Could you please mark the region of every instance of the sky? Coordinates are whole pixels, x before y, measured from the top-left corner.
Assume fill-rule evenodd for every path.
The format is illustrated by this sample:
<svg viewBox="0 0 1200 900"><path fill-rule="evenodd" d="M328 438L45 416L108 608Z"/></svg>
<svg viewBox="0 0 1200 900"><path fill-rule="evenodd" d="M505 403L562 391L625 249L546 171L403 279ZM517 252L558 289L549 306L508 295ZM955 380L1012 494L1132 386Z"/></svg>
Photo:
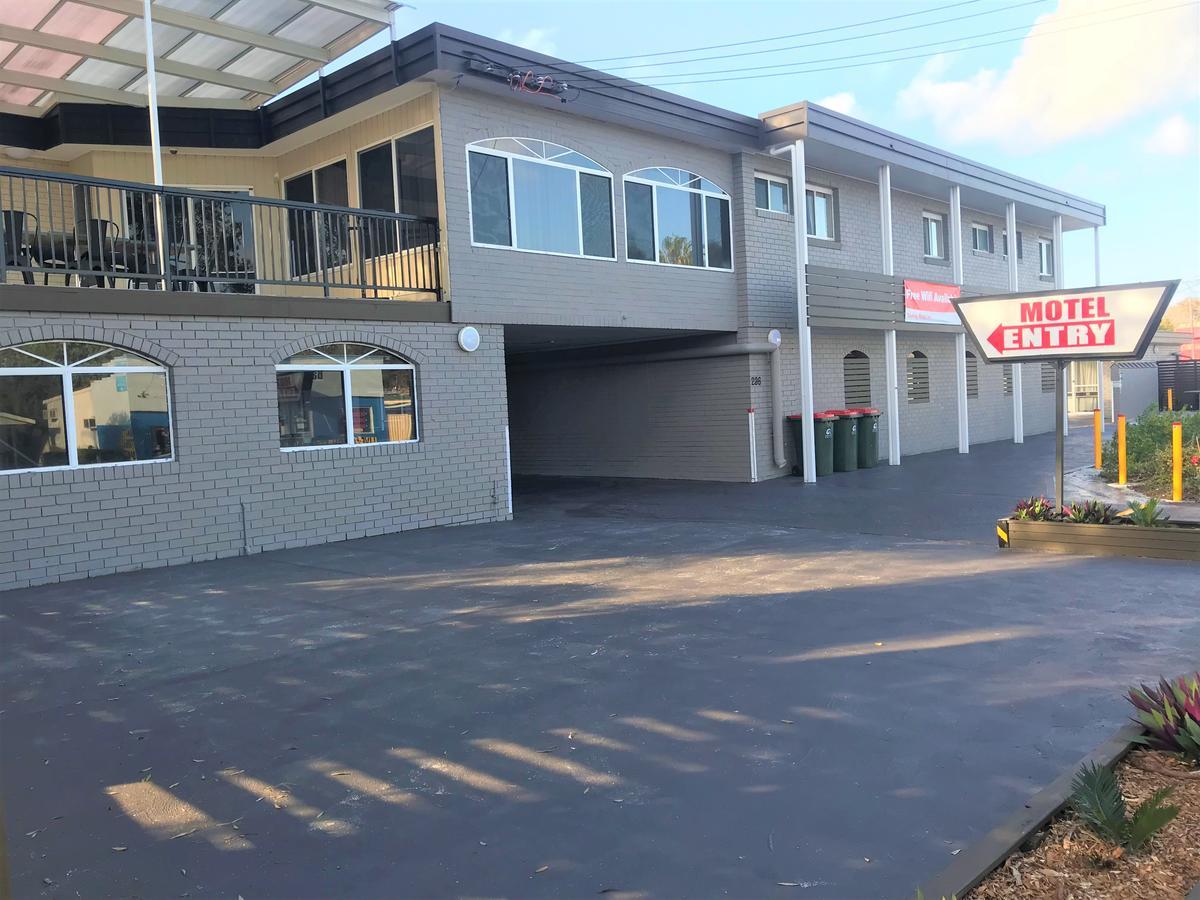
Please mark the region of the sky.
<svg viewBox="0 0 1200 900"><path fill-rule="evenodd" d="M1013 173L1107 205L1107 225L1100 230L1103 283L1184 278L1178 296L1200 296L1200 0L923 0L911 2L784 0L765 2L690 0L558 2L415 0L396 15L403 34L436 20L574 62L597 60L591 66L751 116L806 99ZM1064 274L1067 286L1093 284L1092 233L1090 229L1065 235ZM384 44L380 34L354 56ZM705 50L694 49L742 42L756 42Z"/></svg>

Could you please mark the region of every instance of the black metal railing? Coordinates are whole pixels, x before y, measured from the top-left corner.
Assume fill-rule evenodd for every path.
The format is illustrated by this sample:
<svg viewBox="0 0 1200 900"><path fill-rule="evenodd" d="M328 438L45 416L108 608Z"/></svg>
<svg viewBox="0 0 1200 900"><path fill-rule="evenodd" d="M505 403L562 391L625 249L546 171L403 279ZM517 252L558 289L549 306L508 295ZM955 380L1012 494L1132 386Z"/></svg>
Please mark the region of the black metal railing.
<svg viewBox="0 0 1200 900"><path fill-rule="evenodd" d="M441 296L438 220L385 212L263 198L233 189L201 191L0 167L0 284L18 278L28 284L49 284L61 277L63 284L294 296L351 297L383 299L414 293Z"/></svg>

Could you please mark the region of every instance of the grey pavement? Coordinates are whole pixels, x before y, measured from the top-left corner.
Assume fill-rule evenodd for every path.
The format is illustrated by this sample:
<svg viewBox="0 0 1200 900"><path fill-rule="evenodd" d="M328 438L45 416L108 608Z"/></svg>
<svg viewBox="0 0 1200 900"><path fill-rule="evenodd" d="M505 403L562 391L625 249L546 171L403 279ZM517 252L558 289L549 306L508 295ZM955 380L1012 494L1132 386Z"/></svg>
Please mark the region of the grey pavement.
<svg viewBox="0 0 1200 900"><path fill-rule="evenodd" d="M1125 721L1124 686L1197 666L1200 565L999 552L993 522L1019 496L1047 489L1053 442L1045 437L929 456L804 487L797 478L754 485L540 480L520 484L514 523L423 531L0 594L0 754L15 896L230 897L406 896L902 898Z"/></svg>

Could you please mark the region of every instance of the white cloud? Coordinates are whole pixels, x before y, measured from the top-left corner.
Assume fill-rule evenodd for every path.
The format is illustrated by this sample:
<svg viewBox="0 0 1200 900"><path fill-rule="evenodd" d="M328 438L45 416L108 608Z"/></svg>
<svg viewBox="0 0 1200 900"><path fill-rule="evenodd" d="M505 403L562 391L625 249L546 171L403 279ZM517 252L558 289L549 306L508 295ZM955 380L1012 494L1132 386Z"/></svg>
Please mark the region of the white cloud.
<svg viewBox="0 0 1200 900"><path fill-rule="evenodd" d="M1200 91L1197 69L1200 64L1200 11L1195 4L1152 11L1144 8L1136 15L1120 8L1129 6L1128 0L1061 0L1057 10L1039 18L1007 70L981 69L962 79L947 76L951 60L968 56L940 55L929 60L897 98L900 112L914 118L930 117L943 137L954 142L996 141L1012 152L1032 151L1084 136L1098 134L1135 115Z"/></svg>
<svg viewBox="0 0 1200 900"><path fill-rule="evenodd" d="M1183 114L1176 114L1165 119L1148 135L1143 144L1144 150L1153 154L1173 156L1183 156L1192 152L1196 142L1196 130Z"/></svg>
<svg viewBox="0 0 1200 900"><path fill-rule="evenodd" d="M557 46L552 37L555 29L534 27L518 34L514 29L505 28L497 35L497 39L503 42L513 44L535 52L553 56L557 54Z"/></svg>
<svg viewBox="0 0 1200 900"><path fill-rule="evenodd" d="M846 91L837 93L816 101L816 104L846 115L858 115L858 107L855 93Z"/></svg>

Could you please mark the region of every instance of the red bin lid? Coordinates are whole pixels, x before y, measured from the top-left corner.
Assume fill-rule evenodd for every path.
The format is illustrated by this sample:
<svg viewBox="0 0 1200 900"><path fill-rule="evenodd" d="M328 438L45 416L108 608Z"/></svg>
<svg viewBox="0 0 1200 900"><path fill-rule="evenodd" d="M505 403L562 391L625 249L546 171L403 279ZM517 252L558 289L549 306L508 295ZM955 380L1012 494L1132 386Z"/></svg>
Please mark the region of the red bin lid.
<svg viewBox="0 0 1200 900"><path fill-rule="evenodd" d="M879 409L867 407L863 407L859 408L856 408L852 411L865 415L877 415L881 414Z"/></svg>
<svg viewBox="0 0 1200 900"><path fill-rule="evenodd" d="M839 410L830 410L828 411L840 417L852 418L861 416L861 411L856 409L843 409Z"/></svg>
<svg viewBox="0 0 1200 900"><path fill-rule="evenodd" d="M827 411L823 412L814 412L814 419L823 420L835 419L838 417L836 413L832 411Z"/></svg>

